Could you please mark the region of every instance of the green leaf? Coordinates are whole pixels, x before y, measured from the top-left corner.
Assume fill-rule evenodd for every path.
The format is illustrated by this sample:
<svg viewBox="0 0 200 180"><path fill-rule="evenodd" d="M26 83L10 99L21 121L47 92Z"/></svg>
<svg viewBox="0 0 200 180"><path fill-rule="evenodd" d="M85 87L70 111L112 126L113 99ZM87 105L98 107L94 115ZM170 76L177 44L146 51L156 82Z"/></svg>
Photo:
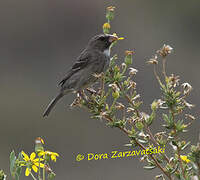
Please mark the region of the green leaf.
<svg viewBox="0 0 200 180"><path fill-rule="evenodd" d="M135 127L136 125L137 129L142 130L144 127L143 123L141 121L137 121L139 122L136 122Z"/></svg>
<svg viewBox="0 0 200 180"><path fill-rule="evenodd" d="M163 118L166 123L166 125L164 125L166 128L171 129L174 125L173 118L170 114L169 117L167 117L169 116L163 113Z"/></svg>
<svg viewBox="0 0 200 180"><path fill-rule="evenodd" d="M15 174L15 180L19 180L19 175L17 174Z"/></svg>
<svg viewBox="0 0 200 180"><path fill-rule="evenodd" d="M152 123L156 116L156 115L155 111L152 111L151 115L149 117L146 121L146 122L149 127Z"/></svg>
<svg viewBox="0 0 200 180"><path fill-rule="evenodd" d="M13 177L14 175L15 171L14 173L15 168L15 164L16 158L14 150L10 153L10 172L12 175Z"/></svg>

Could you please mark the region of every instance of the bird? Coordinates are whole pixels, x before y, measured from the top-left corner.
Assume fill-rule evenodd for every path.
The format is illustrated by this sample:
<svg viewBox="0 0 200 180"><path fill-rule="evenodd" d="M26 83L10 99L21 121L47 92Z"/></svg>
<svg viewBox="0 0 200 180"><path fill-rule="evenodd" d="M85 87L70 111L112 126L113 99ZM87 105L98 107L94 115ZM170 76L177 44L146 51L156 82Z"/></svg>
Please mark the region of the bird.
<svg viewBox="0 0 200 180"><path fill-rule="evenodd" d="M85 48L78 57L75 62L72 66L68 71L64 77L59 83L60 90L59 91L57 95L52 100L47 107L43 114L43 117L47 117L53 108L60 99L64 96L72 92L80 92L84 89L88 87L97 81L97 77L94 76L94 74L99 74L106 71L106 70L109 66L110 58L110 54L111 44L119 39L117 35L105 34L100 34L91 38Z"/></svg>

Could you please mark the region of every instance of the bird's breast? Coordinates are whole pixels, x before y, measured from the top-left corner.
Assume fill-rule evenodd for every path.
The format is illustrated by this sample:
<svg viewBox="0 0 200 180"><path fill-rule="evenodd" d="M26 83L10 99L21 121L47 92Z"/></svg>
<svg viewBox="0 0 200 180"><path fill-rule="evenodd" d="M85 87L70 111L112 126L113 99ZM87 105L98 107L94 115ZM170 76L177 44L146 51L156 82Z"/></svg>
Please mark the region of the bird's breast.
<svg viewBox="0 0 200 180"><path fill-rule="evenodd" d="M105 50L104 51L103 53L108 57L110 57L110 49L109 48Z"/></svg>

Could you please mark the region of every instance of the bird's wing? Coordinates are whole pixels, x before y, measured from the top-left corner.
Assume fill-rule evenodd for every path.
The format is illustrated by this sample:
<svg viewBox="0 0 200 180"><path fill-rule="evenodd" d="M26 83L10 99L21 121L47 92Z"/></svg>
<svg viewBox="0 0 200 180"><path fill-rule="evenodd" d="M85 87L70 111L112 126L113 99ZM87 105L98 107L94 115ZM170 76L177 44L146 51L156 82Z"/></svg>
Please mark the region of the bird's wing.
<svg viewBox="0 0 200 180"><path fill-rule="evenodd" d="M90 53L89 53L85 51L77 58L77 60L72 67L68 72L66 75L59 83L60 86L63 86L65 83L72 75L80 70L85 68L88 64L88 63L91 58L91 57Z"/></svg>

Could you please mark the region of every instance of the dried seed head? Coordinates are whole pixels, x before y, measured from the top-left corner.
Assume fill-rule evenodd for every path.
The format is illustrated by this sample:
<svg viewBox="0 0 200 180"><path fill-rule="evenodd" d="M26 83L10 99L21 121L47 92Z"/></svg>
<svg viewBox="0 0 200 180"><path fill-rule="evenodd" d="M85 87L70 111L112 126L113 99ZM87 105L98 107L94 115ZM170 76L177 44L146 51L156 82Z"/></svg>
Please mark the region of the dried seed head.
<svg viewBox="0 0 200 180"><path fill-rule="evenodd" d="M164 44L162 48L156 52L160 55L160 56L165 57L169 54L171 54L173 49L171 46L167 45Z"/></svg>
<svg viewBox="0 0 200 180"><path fill-rule="evenodd" d="M183 100L183 104L190 109L194 107L196 105L188 103L187 101Z"/></svg>
<svg viewBox="0 0 200 180"><path fill-rule="evenodd" d="M107 10L110 11L114 11L115 9L115 7L114 6L111 6L107 7Z"/></svg>
<svg viewBox="0 0 200 180"><path fill-rule="evenodd" d="M124 69L128 66L124 63L121 64L122 69Z"/></svg>
<svg viewBox="0 0 200 180"><path fill-rule="evenodd" d="M110 84L109 83L109 87L110 87L115 91L120 91L120 90L116 84L114 83Z"/></svg>
<svg viewBox="0 0 200 180"><path fill-rule="evenodd" d="M141 112L140 114L142 119L144 119L146 121L150 116L144 112Z"/></svg>
<svg viewBox="0 0 200 180"><path fill-rule="evenodd" d="M132 89L136 88L136 83L133 81L129 81L127 89L134 88Z"/></svg>
<svg viewBox="0 0 200 180"><path fill-rule="evenodd" d="M134 51L126 50L125 53L126 56L131 55L135 54L134 53Z"/></svg>
<svg viewBox="0 0 200 180"><path fill-rule="evenodd" d="M165 101L164 101L160 99L157 100L158 106L160 108L164 107L163 106L164 103L165 105Z"/></svg>
<svg viewBox="0 0 200 180"><path fill-rule="evenodd" d="M129 75L131 75L131 76L136 74L138 71L137 69L133 68L129 68L130 72L129 70Z"/></svg>
<svg viewBox="0 0 200 180"><path fill-rule="evenodd" d="M163 108L163 106L161 105L165 104L165 101L164 101L160 99L156 100L155 99L151 105L152 110L155 110L159 108Z"/></svg>
<svg viewBox="0 0 200 180"><path fill-rule="evenodd" d="M158 63L157 58L158 58L156 54L151 58L149 59L150 60L146 62L149 64L153 64L157 65Z"/></svg>
<svg viewBox="0 0 200 180"><path fill-rule="evenodd" d="M184 93L183 91L184 95L185 95L189 94L192 90L193 89L191 85L190 84L186 82L187 83L183 83L181 86L183 87Z"/></svg>
<svg viewBox="0 0 200 180"><path fill-rule="evenodd" d="M185 114L185 117L191 120L195 120L196 118L193 116L189 114Z"/></svg>
<svg viewBox="0 0 200 180"><path fill-rule="evenodd" d="M169 78L168 80L169 82L170 87L175 87L179 85L179 80L180 82L179 76L175 76L173 73Z"/></svg>
<svg viewBox="0 0 200 180"><path fill-rule="evenodd" d="M130 112L135 112L135 109L130 107L128 107L127 110L128 114Z"/></svg>

